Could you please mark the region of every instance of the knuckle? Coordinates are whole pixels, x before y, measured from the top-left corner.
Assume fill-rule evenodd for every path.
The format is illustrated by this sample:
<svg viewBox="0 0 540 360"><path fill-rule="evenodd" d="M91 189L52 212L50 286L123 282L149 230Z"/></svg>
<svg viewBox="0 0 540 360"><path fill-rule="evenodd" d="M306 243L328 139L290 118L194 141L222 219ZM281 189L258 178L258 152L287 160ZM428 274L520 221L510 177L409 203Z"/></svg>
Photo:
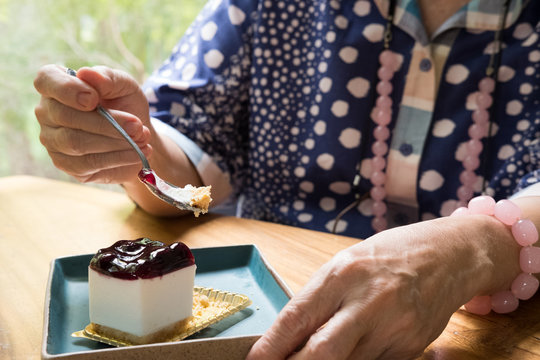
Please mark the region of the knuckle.
<svg viewBox="0 0 540 360"><path fill-rule="evenodd" d="M304 333L312 328L313 320L311 315L302 310L302 308L295 304L291 304L284 309L280 315L281 324L283 328L286 332L293 332Z"/></svg>
<svg viewBox="0 0 540 360"><path fill-rule="evenodd" d="M51 90L50 89L51 84L50 83L51 79L50 75L56 71L58 71L58 66L51 64L47 64L38 69L36 76L33 83L35 88L39 93L44 94Z"/></svg>
<svg viewBox="0 0 540 360"><path fill-rule="evenodd" d="M55 100L48 98L44 99L43 98L42 105L45 112L45 109L50 120L52 120L52 122L56 122L59 117L59 112L60 114L62 105Z"/></svg>
<svg viewBox="0 0 540 360"><path fill-rule="evenodd" d="M62 141L65 145L65 150L68 154L78 156L85 154L82 143L83 143L81 133L78 131L74 131L66 128L62 128L59 133L60 133L63 140Z"/></svg>
<svg viewBox="0 0 540 360"><path fill-rule="evenodd" d="M34 87L37 91L41 93L43 90L43 85L46 77L46 73L51 70L50 69L50 65L45 65L40 68L37 73L36 76L33 81Z"/></svg>
<svg viewBox="0 0 540 360"><path fill-rule="evenodd" d="M329 280L339 282L349 282L351 278L357 278L360 271L362 271L360 267L361 262L356 259L346 252L339 252L335 257L332 262L331 267L328 274Z"/></svg>
<svg viewBox="0 0 540 360"><path fill-rule="evenodd" d="M73 109L58 102L52 100L50 107L52 117L54 122L62 126L68 127L72 127L74 118Z"/></svg>
<svg viewBox="0 0 540 360"><path fill-rule="evenodd" d="M43 118L46 116L46 111L42 105L43 104L38 104L34 109L34 113L37 120L41 123Z"/></svg>
<svg viewBox="0 0 540 360"><path fill-rule="evenodd" d="M67 155L82 155L78 142L76 133L70 129L64 128L59 128L54 131L52 136L48 136L47 134L43 134L43 141L47 144L52 148L61 153Z"/></svg>
<svg viewBox="0 0 540 360"><path fill-rule="evenodd" d="M40 124L48 123L49 122L50 110L50 103L51 103L50 99L42 96L39 102L34 108L34 113L37 120Z"/></svg>
<svg viewBox="0 0 540 360"><path fill-rule="evenodd" d="M316 341L309 341L305 346L303 350L307 358L314 359L322 359L331 360L340 358L336 350L335 345L335 341L325 336L323 337L318 337Z"/></svg>
<svg viewBox="0 0 540 360"><path fill-rule="evenodd" d="M112 70L110 67L103 65L94 65L96 66L92 66L92 69L103 74L110 75L109 73L113 71Z"/></svg>
<svg viewBox="0 0 540 360"><path fill-rule="evenodd" d="M110 92L114 91L114 93L119 94L127 94L132 92L139 88L139 87L135 80L126 72L122 70L109 68L104 66L97 66L93 68L100 72L105 76L110 79L111 88L106 90ZM104 93L103 96L109 96L109 93Z"/></svg>
<svg viewBox="0 0 540 360"><path fill-rule="evenodd" d="M71 156L56 152L49 151L49 154L54 166L58 169L72 176L81 182L87 182L90 177L96 172L89 169L85 162L84 157L75 156Z"/></svg>
<svg viewBox="0 0 540 360"><path fill-rule="evenodd" d="M358 329L362 329L362 331L367 332L373 331L376 327L376 320L372 317L367 316L355 315L352 320L354 325L354 328Z"/></svg>
<svg viewBox="0 0 540 360"><path fill-rule="evenodd" d="M101 164L102 156L99 154L93 154L95 153L91 154L84 155L84 157L86 168L90 169L97 172L99 169L100 171L102 167Z"/></svg>
<svg viewBox="0 0 540 360"><path fill-rule="evenodd" d="M49 153L54 166L58 169L68 174L73 176L77 175L72 170L69 162L64 159L63 157L53 153Z"/></svg>
<svg viewBox="0 0 540 360"><path fill-rule="evenodd" d="M39 134L39 140L42 145L47 149L51 148L50 144L50 140L49 136L47 136L46 132L42 129Z"/></svg>
<svg viewBox="0 0 540 360"><path fill-rule="evenodd" d="M419 318L417 312L413 309L409 309L409 310L405 312L400 316L399 321L399 323L403 329L407 330L414 329L415 325L417 325L420 319Z"/></svg>

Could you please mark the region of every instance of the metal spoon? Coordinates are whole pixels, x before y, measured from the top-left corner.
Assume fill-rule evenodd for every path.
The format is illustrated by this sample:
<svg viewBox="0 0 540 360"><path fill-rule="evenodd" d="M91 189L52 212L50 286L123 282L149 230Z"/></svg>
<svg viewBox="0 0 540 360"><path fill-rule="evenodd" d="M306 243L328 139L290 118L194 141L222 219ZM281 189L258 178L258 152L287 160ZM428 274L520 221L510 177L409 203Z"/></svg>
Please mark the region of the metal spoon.
<svg viewBox="0 0 540 360"><path fill-rule="evenodd" d="M156 173L151 169L148 161L144 154L138 146L110 114L107 110L98 104L96 111L112 124L115 129L124 137L137 153L142 163L143 167L138 176L141 182L158 198L182 210L193 211L197 217L200 213L204 213L208 210L191 205L190 202L193 187L189 185L183 188L173 185L158 177ZM76 71L68 68L66 71L69 75L76 76Z"/></svg>

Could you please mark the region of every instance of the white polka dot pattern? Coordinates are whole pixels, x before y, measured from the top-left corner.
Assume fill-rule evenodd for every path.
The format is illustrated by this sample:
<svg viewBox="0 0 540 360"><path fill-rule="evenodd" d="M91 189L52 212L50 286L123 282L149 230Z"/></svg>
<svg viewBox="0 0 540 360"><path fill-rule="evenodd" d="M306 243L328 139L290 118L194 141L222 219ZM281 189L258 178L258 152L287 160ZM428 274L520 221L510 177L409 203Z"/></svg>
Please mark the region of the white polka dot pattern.
<svg viewBox="0 0 540 360"><path fill-rule="evenodd" d="M466 80L469 74L469 70L464 66L460 64L455 64L457 65L452 65L448 70L446 74L446 81L451 84L455 84L453 85L459 84Z"/></svg>
<svg viewBox="0 0 540 360"><path fill-rule="evenodd" d="M213 160L231 182L235 196L242 196L242 215L327 231L335 227L337 233L365 237L371 235L372 199L364 200L335 225L335 216L353 200L357 189L352 186L357 162L361 162L360 191L369 191L372 144L370 119L377 83L378 57L382 44L385 22L373 0L336 1L234 0L212 0L206 7L175 48L173 54L143 87L153 116L173 126L186 135ZM420 83L416 94L403 94L406 83L422 71L411 59L412 50L420 46L412 36L416 33L413 22L396 24L391 47L399 59L392 94L395 115L389 127L393 154L398 154L404 168L421 158L418 173L388 174L397 177L416 177L417 192L418 210L395 205L390 197L389 223L398 225L403 217L413 221L418 213L423 220L449 214L455 205L461 162L466 154L467 133L476 104L477 84L485 72L489 56L497 47L492 32L479 29L455 30L456 42L451 44L437 91L439 99L430 111L415 113L409 104L430 102ZM540 57L538 21L531 21L534 10L540 10L540 5L529 1L529 8L505 31L502 62L498 72L498 84L490 139L486 139L488 165L473 187L480 191L486 174L486 191L500 197L507 196L521 187L540 181L538 139L540 135L539 75ZM432 120L425 133L415 132L415 116L425 116ZM411 115L410 128L395 127L396 117ZM187 154L196 166L201 154ZM210 177L205 168L198 167L203 179Z"/></svg>

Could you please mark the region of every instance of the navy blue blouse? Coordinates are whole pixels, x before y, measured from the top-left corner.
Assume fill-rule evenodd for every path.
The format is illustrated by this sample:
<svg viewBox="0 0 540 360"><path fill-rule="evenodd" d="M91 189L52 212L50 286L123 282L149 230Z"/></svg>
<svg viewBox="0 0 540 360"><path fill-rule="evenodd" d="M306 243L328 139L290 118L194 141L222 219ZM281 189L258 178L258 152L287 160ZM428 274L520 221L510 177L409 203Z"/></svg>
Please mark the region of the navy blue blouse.
<svg viewBox="0 0 540 360"><path fill-rule="evenodd" d="M148 80L144 87L157 129L174 139L195 165L205 183L221 189L238 203L238 215L325 231L331 231L338 213L354 200L355 191L366 192L372 187L369 181L372 136L370 115L376 95L378 56L382 48L388 0L327 1L321 0L218 0L209 2L175 48L170 58ZM392 81L393 115L387 160L388 221L392 226L448 215L456 208L460 174L479 81L484 77L492 53L498 49L493 36L498 29L503 0L472 0L429 37L424 30L415 0L398 0L390 49L399 56L401 64ZM483 190L498 199L508 197L525 187L540 182L540 2L515 0L511 4L502 35L502 55L493 107L492 135L484 140L483 158L485 165L478 169L479 180L475 189L478 193ZM336 226L337 233L364 238L371 235L372 200L368 198L346 214ZM357 191L352 185L359 162L363 178Z"/></svg>

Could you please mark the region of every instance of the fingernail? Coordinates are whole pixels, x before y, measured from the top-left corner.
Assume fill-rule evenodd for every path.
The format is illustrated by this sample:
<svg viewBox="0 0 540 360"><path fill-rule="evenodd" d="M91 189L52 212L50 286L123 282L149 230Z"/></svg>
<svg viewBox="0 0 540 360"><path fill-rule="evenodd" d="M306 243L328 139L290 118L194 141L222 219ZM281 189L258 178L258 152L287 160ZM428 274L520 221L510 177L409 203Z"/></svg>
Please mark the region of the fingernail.
<svg viewBox="0 0 540 360"><path fill-rule="evenodd" d="M88 107L90 106L92 99L92 94L86 92L82 92L78 94L77 99L78 102L81 106Z"/></svg>

